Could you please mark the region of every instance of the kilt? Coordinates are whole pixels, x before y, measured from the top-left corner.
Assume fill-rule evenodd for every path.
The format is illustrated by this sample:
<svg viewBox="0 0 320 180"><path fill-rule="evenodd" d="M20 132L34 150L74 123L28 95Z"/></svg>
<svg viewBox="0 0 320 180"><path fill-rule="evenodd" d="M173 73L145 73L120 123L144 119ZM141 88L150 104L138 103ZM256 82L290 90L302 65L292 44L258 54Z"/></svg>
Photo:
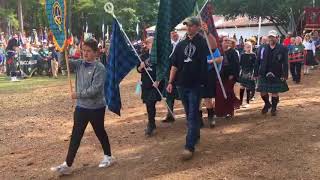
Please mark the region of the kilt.
<svg viewBox="0 0 320 180"><path fill-rule="evenodd" d="M250 74L241 73L238 81L241 85L241 86L251 90L254 90L256 86L255 80L252 79L252 75Z"/></svg>
<svg viewBox="0 0 320 180"><path fill-rule="evenodd" d="M154 88L142 88L141 97L141 98L143 101L143 103L154 102L161 101L161 97L157 90Z"/></svg>
<svg viewBox="0 0 320 180"><path fill-rule="evenodd" d="M157 89L152 86L153 87L143 87L143 84L142 87L141 98L143 102L144 103L145 103L161 101L161 97L157 90ZM163 92L164 86L164 85L163 81L161 81L158 88L159 88L160 92Z"/></svg>
<svg viewBox="0 0 320 180"><path fill-rule="evenodd" d="M317 63L314 56L313 55L313 51L311 50L307 50L306 59L306 65L309 66L314 66L319 64Z"/></svg>
<svg viewBox="0 0 320 180"><path fill-rule="evenodd" d="M217 77L216 72L213 68L213 70L209 70L208 75L207 84L205 86L201 87L201 97L204 98L215 98L216 94L216 85Z"/></svg>
<svg viewBox="0 0 320 180"><path fill-rule="evenodd" d="M280 78L276 78L272 81L267 80L266 77L260 77L258 80L258 86L257 90L258 92L273 93L281 93L289 91L289 88L286 81L281 81L281 79Z"/></svg>

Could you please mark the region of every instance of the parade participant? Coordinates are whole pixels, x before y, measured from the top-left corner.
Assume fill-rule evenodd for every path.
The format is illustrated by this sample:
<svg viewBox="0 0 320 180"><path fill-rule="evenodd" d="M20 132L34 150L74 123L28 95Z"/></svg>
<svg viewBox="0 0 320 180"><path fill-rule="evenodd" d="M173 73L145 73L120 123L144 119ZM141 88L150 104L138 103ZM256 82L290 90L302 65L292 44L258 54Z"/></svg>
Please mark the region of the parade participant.
<svg viewBox="0 0 320 180"><path fill-rule="evenodd" d="M215 48L216 48L213 52L213 54L210 58L210 54L207 58L208 67L208 71L207 84L203 87L202 98L206 99L205 100L205 103L208 115L208 119L209 127L211 128L215 127L216 123L215 118L214 120L215 112L215 104L214 99L216 96L216 90L217 74L213 63L215 61L217 65L221 64L223 58L218 48L214 47ZM202 113L202 111L200 111L200 116ZM199 117L202 118L202 117L203 116Z"/></svg>
<svg viewBox="0 0 320 180"><path fill-rule="evenodd" d="M316 57L315 57L317 62L319 63L320 61L320 39L318 31L314 31L313 35L314 35L313 39L316 49Z"/></svg>
<svg viewBox="0 0 320 180"><path fill-rule="evenodd" d="M239 77L240 66L239 65L239 57L236 51L233 49L231 43L233 42L228 37L224 37L223 39L222 46L222 51L223 58L222 67L220 73L223 85L225 89L227 97L227 99L224 98L219 82L217 82L216 93L217 91L215 104L216 110L216 116L219 117L223 117L230 118L234 116L234 109L239 107L240 106L240 102L236 97L234 91L234 86Z"/></svg>
<svg viewBox="0 0 320 180"><path fill-rule="evenodd" d="M264 57L263 56L264 51L268 44L268 38L267 36L263 36L261 39L261 43L257 51L257 59L260 60Z"/></svg>
<svg viewBox="0 0 320 180"><path fill-rule="evenodd" d="M56 167L51 168L51 170L60 174L70 174L72 165L80 144L82 138L89 121L93 128L93 129L101 144L104 152L103 160L100 162L99 167L107 167L111 165L113 161L111 154L110 146L108 136L104 128L104 122L106 103L104 93L105 76L106 72L105 67L100 62L96 61L96 56L98 48L98 42L94 39L90 39L84 42L83 51L84 60L79 60L71 61L71 64L76 68L76 92L72 92L72 99L77 99L74 115L74 123L69 148L68 153L66 158L66 162Z"/></svg>
<svg viewBox="0 0 320 180"><path fill-rule="evenodd" d="M287 35L288 36L284 39L283 44L286 48L287 47L291 44L291 38L293 34L292 32L288 32Z"/></svg>
<svg viewBox="0 0 320 180"><path fill-rule="evenodd" d="M216 62L218 68L220 69L218 65L222 62L223 58L221 55L220 50L216 47L218 47L216 39L214 37L210 37L215 41L211 42L211 46L213 54L210 56L209 54L207 57L208 68L207 79L207 84L202 87L202 94L201 92L202 97L205 101L205 105L207 110L209 127L214 128L216 124L216 122L214 118L215 116L215 104L214 99L216 95L216 87L217 75L216 70L214 66L214 62ZM200 103L200 122L201 128L204 126L202 112L202 107Z"/></svg>
<svg viewBox="0 0 320 180"><path fill-rule="evenodd" d="M310 73L310 69L314 66L318 64L315 60L316 50L315 44L313 42L311 38L311 36L309 33L305 35L304 39L303 44L305 48L306 54L306 61L304 70L304 74L306 74L306 75Z"/></svg>
<svg viewBox="0 0 320 180"><path fill-rule="evenodd" d="M236 42L237 44L237 40L233 38L228 39L231 41L231 48L235 50L238 56L238 60L240 60L240 53L237 49Z"/></svg>
<svg viewBox="0 0 320 180"><path fill-rule="evenodd" d="M253 36L247 40L250 42L251 42L253 50L253 53L257 53L257 48L256 47L257 41L257 37L255 36Z"/></svg>
<svg viewBox="0 0 320 180"><path fill-rule="evenodd" d="M291 37L290 42L291 43L287 46L289 54L291 51L292 51L295 45L295 37Z"/></svg>
<svg viewBox="0 0 320 180"><path fill-rule="evenodd" d="M244 47L245 52L241 55L240 62L240 72L239 83L241 84L240 91L240 99L242 107L246 108L249 106L252 95L253 90L254 91L256 84L255 85L254 74L255 64L257 63L256 60L257 59L255 54L253 53L253 49L252 44L250 41L246 41ZM247 104L245 105L242 104L245 90L246 90L247 98Z"/></svg>
<svg viewBox="0 0 320 180"><path fill-rule="evenodd" d="M276 30L270 31L268 36L269 38L269 45L267 45L264 51L262 58L257 63L255 73L255 77L258 78L258 86L257 91L261 93L261 96L265 104L262 110L262 114L267 114L271 107L271 112L272 116L276 116L277 112L277 106L279 102L279 93L285 92L289 90L286 80L288 79L288 52L287 48L282 45L278 43L278 35ZM269 93L273 94L272 95L272 105L270 102L269 97Z"/></svg>
<svg viewBox="0 0 320 180"><path fill-rule="evenodd" d="M209 55L208 45L204 37L199 32L201 28L200 18L196 17L189 17L182 23L187 26L187 32L186 36L177 46L172 56L172 64L169 81L167 88L168 93L172 93L173 89L173 83L176 85L185 110L187 121L187 128L186 143L184 151L182 153L182 159L187 160L192 158L195 150L195 146L199 140L200 136L200 129L199 110L201 98L201 86L206 84L208 68L207 61L207 55ZM213 36L208 35L209 43L213 41ZM206 33L208 34L207 28L203 27Z"/></svg>
<svg viewBox="0 0 320 180"><path fill-rule="evenodd" d="M164 93L166 97L166 101L172 113L173 111L174 113L174 103L176 99L179 99L179 95L177 90L175 85L173 88L174 89L172 93L164 92L166 93ZM181 40L178 33L176 31L172 31L171 34L171 43L173 48L172 53L173 53L177 45ZM165 123L169 123L174 122L174 118L168 110L166 117L162 122ZM168 84L170 73L170 68L172 67L169 67L168 72L168 76L166 80L166 85Z"/></svg>
<svg viewBox="0 0 320 180"><path fill-rule="evenodd" d="M289 49L289 57L288 62L289 60L291 74L294 82L298 84L301 80L301 70L304 60L304 47L302 43L302 38L298 36L299 37L296 37L294 46L293 47Z"/></svg>
<svg viewBox="0 0 320 180"><path fill-rule="evenodd" d="M157 90L153 85L153 83L146 71L146 69L151 76L154 81L156 78L156 67L151 65L150 58L150 54L153 42L153 37L148 37L144 45L144 47L141 57L140 55L142 62L137 67L137 71L142 74L141 75L142 89L141 98L146 106L148 117L148 122L147 126L145 130L145 135L147 136L151 136L155 133L156 127L155 117L156 115L156 102L161 101L161 97ZM162 89L162 82L160 82L159 89Z"/></svg>

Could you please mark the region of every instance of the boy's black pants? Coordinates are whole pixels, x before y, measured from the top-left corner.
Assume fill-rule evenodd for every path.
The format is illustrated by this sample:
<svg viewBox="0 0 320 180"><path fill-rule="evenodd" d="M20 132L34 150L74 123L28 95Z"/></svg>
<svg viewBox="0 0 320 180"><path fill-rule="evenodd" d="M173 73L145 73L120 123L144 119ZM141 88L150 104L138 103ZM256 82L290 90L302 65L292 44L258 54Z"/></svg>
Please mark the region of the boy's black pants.
<svg viewBox="0 0 320 180"><path fill-rule="evenodd" d="M68 153L66 158L67 166L71 166L73 162L80 144L82 138L89 121L92 126L96 135L98 138L102 146L105 155L111 156L111 151L108 136L106 132L104 127L104 123L105 107L98 109L86 109L77 107L75 110L74 115L74 122L70 143Z"/></svg>

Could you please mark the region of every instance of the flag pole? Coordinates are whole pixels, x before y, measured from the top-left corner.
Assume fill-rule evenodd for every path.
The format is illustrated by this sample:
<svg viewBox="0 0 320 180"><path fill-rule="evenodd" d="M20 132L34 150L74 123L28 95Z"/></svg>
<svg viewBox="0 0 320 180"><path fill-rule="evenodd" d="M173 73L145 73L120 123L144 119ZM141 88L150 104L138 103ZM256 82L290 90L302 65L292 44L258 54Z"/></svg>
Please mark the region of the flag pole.
<svg viewBox="0 0 320 180"><path fill-rule="evenodd" d="M258 38L257 42L258 40L257 45L260 46L260 41L261 27L262 22L262 18L260 15L259 20L258 33Z"/></svg>
<svg viewBox="0 0 320 180"><path fill-rule="evenodd" d="M70 70L69 64L68 51L66 46L65 49L65 54L64 52L65 56L67 69L67 77L69 82L70 90L70 91L71 96L73 92L72 79L71 81Z"/></svg>
<svg viewBox="0 0 320 180"><path fill-rule="evenodd" d="M224 98L227 99L227 97L225 89L223 85L222 80L220 75L219 70L215 61L213 59L214 68L215 68L218 80L223 93ZM211 46L209 41L208 36L205 32L204 35L204 36L206 40L207 44L210 54L210 59L212 55L213 54ZM198 5L196 5L196 9L198 13L198 17L199 17L202 25L203 21L201 15L201 11L199 11L199 9ZM210 1L208 0L207 1L201 9L202 10L203 10L205 5Z"/></svg>
<svg viewBox="0 0 320 180"><path fill-rule="evenodd" d="M114 7L112 3L109 2L105 4L104 7L105 12L113 16L113 18L118 22L116 23L120 24L120 29L124 35L126 39L128 42L141 63L143 62L140 57L130 40L125 32L122 27L114 13ZM166 101L164 101L167 108L169 112L175 120L175 116L173 112L169 107L169 106ZM154 85L155 83L155 82L150 74L146 68L145 66L144 69L148 76L152 82ZM159 87L154 87L157 91L161 97L162 101L164 98L161 92L158 88Z"/></svg>

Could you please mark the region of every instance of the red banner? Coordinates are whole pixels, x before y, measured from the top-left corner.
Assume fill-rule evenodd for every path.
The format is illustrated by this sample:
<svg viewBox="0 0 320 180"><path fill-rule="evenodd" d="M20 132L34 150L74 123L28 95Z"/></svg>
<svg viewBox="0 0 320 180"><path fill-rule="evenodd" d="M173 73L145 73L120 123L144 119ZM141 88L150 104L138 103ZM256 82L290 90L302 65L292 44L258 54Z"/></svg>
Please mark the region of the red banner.
<svg viewBox="0 0 320 180"><path fill-rule="evenodd" d="M306 9L305 7L305 12L306 24L305 28L308 29L320 29L320 7L314 7L316 8L311 7L307 7Z"/></svg>

